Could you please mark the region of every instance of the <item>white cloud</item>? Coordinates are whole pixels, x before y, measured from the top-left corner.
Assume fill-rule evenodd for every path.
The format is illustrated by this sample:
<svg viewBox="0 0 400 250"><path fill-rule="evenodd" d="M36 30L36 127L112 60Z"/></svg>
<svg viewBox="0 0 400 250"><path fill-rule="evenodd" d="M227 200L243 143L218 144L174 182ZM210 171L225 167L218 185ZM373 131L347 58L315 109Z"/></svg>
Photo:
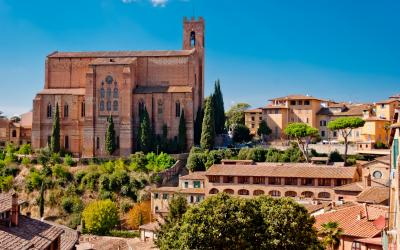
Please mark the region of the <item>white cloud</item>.
<svg viewBox="0 0 400 250"><path fill-rule="evenodd" d="M165 7L167 2L169 1L167 0L150 0L154 7Z"/></svg>
<svg viewBox="0 0 400 250"><path fill-rule="evenodd" d="M123 3L127 4L137 2L137 0L122 0Z"/></svg>

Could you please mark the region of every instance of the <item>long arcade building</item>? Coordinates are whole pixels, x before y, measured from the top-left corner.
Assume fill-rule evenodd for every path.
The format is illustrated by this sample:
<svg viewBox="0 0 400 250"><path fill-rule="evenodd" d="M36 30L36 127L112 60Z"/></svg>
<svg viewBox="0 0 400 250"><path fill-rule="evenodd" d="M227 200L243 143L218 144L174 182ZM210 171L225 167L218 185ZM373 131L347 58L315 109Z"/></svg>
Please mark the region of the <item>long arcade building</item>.
<svg viewBox="0 0 400 250"><path fill-rule="evenodd" d="M173 138L178 135L179 117L184 110L187 130L187 144L189 148L193 144L194 130L194 122L198 108L202 106L204 91L204 41L205 23L202 17L198 19L190 19L184 18L183 27L183 49L176 51L115 51L93 52L54 52L47 56L45 67L45 80L44 89L37 94L33 102L32 147L36 149L47 146L51 135L52 117L58 104L60 112L61 138L61 147L77 156L86 157L105 156L105 138L108 116L112 115L114 120L118 150L117 155L126 156L134 151L139 123L139 113L146 108L156 134L162 134L162 129L165 124L168 128L168 137Z"/></svg>

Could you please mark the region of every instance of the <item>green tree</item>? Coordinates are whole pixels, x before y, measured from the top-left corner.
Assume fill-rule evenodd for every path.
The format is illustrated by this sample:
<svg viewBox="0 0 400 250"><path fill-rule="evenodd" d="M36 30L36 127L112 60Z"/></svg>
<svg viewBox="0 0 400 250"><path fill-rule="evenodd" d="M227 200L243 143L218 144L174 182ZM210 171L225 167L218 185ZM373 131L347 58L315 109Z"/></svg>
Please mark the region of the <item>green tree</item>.
<svg viewBox="0 0 400 250"><path fill-rule="evenodd" d="M344 231L340 228L338 223L332 221L322 224L322 228L319 233L320 237L322 237L322 241L325 247L326 247L331 250L333 250L337 249L340 243L340 239L343 232Z"/></svg>
<svg viewBox="0 0 400 250"><path fill-rule="evenodd" d="M57 102L56 107L55 113L53 116L53 123L51 137L51 141L50 148L53 153L58 153L60 150L60 126L59 107Z"/></svg>
<svg viewBox="0 0 400 250"><path fill-rule="evenodd" d="M262 141L264 141L266 136L270 135L272 132L272 131L268 126L265 120L262 120L259 125L258 129L257 130L257 135L261 137Z"/></svg>
<svg viewBox="0 0 400 250"><path fill-rule="evenodd" d="M139 150L140 150L147 153L147 152L151 151L151 147L152 141L151 143L152 137L152 131L150 122L149 115L146 108L144 108L140 115L140 125L138 135L138 144Z"/></svg>
<svg viewBox="0 0 400 250"><path fill-rule="evenodd" d="M213 105L215 121L215 130L216 134L221 134L224 132L225 122L225 116L224 103L220 85L220 81L219 79L215 81L213 97L214 100Z"/></svg>
<svg viewBox="0 0 400 250"><path fill-rule="evenodd" d="M247 142L251 140L250 131L248 127L242 124L235 124L233 128L232 138L234 142L238 143Z"/></svg>
<svg viewBox="0 0 400 250"><path fill-rule="evenodd" d="M185 152L187 145L186 127L186 123L185 119L184 110L182 110L180 118L179 126L178 139L178 150L181 152Z"/></svg>
<svg viewBox="0 0 400 250"><path fill-rule="evenodd" d="M244 125L245 123L245 113L244 115L245 110L249 109L250 107L250 105L246 103L238 103L234 105L227 111L226 116L226 124L227 128L233 128L231 127L237 124L241 124Z"/></svg>
<svg viewBox="0 0 400 250"><path fill-rule="evenodd" d="M209 96L206 101L204 114L202 126L202 132L201 137L200 144L203 149L210 149L210 150L214 147L215 137L215 126L214 121L213 102L213 98Z"/></svg>
<svg viewBox="0 0 400 250"><path fill-rule="evenodd" d="M365 122L364 120L358 117L342 117L331 121L328 123L328 127L330 130L337 131L340 133L344 140L345 147L344 158L345 165L347 162L348 143L349 144L348 138L350 135L353 129L359 128L364 126Z"/></svg>
<svg viewBox="0 0 400 250"><path fill-rule="evenodd" d="M115 136L115 132L113 119L111 115L110 115L108 119L107 118L108 124L106 132L106 141L105 145L107 153L110 155L112 155L116 149Z"/></svg>
<svg viewBox="0 0 400 250"><path fill-rule="evenodd" d="M315 219L309 215L305 208L290 198L275 199L271 197L261 196L254 198L243 198L231 196L223 193L208 197L202 202L195 206L190 206L180 219L171 219L169 214L166 220L172 222L161 227L156 243L160 249L314 249L320 246L317 238L317 234L313 226Z"/></svg>
<svg viewBox="0 0 400 250"><path fill-rule="evenodd" d="M38 201L39 205L39 213L41 218L42 218L44 214L45 198L45 186L44 182L42 182L40 191L39 202Z"/></svg>
<svg viewBox="0 0 400 250"><path fill-rule="evenodd" d="M308 149L308 145L312 138L318 135L318 130L304 123L291 123L284 130L286 135L295 140L299 148L303 154L306 161L307 162L309 162Z"/></svg>
<svg viewBox="0 0 400 250"><path fill-rule="evenodd" d="M102 200L98 201L94 201L89 204L84 210L82 214L82 218L85 224L85 229L90 233L101 235L104 235L110 232L110 230L114 228L117 224L119 220L118 214L118 210L115 204L110 200Z"/></svg>
<svg viewBox="0 0 400 250"><path fill-rule="evenodd" d="M195 145L199 145L200 144L200 140L202 132L202 124L204 113L204 111L202 107L199 107L197 111L196 118L194 124L194 143Z"/></svg>

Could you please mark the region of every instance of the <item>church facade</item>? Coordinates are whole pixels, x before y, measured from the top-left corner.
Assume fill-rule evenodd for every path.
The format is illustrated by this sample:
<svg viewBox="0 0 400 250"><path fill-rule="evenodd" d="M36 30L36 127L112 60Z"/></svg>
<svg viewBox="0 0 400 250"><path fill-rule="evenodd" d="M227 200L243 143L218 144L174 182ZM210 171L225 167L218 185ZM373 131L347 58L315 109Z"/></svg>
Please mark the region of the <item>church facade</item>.
<svg viewBox="0 0 400 250"><path fill-rule="evenodd" d="M86 158L107 156L105 148L105 137L107 125L107 118L112 115L116 132L117 154L124 157L135 151L139 121L139 112L145 108L148 112L155 134L161 134L163 125L168 126L168 137L173 138L178 135L179 120L182 111L184 111L187 130L187 144L189 148L193 144L194 132L194 122L198 108L203 105L204 87L204 53L205 23L202 17L195 19L184 18L183 25L183 50L171 51L115 51L93 52L55 52L47 56L45 67L45 82L44 87L36 96L33 102L32 144L35 149L48 146L51 134L52 120L56 106L59 106L61 134L61 147L77 156Z"/></svg>

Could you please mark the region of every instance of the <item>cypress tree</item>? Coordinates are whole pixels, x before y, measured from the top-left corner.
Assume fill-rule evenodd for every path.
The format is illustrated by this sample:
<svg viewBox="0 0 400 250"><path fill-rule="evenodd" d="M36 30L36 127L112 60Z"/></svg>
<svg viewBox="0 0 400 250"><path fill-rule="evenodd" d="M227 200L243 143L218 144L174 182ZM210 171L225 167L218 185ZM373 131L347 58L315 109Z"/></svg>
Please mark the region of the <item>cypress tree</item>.
<svg viewBox="0 0 400 250"><path fill-rule="evenodd" d="M225 114L223 98L221 90L219 78L215 83L214 88L214 92L213 96L214 100L213 109L214 107L215 126L215 130L216 134L221 134L224 132L225 118Z"/></svg>
<svg viewBox="0 0 400 250"><path fill-rule="evenodd" d="M180 152L184 152L186 149L186 139L187 141L186 134L186 123L184 115L184 110L182 110L180 118L179 128L178 139L178 149Z"/></svg>
<svg viewBox="0 0 400 250"><path fill-rule="evenodd" d="M51 138L50 149L52 153L58 153L60 150L60 126L59 107L57 102L56 106L55 115L54 113L53 120L52 131Z"/></svg>
<svg viewBox="0 0 400 250"><path fill-rule="evenodd" d="M110 115L108 119L108 125L106 133L106 142L105 147L106 145L106 150L110 156L111 155L112 155L116 149L115 138L115 133L113 119L111 115Z"/></svg>
<svg viewBox="0 0 400 250"><path fill-rule="evenodd" d="M197 111L196 118L194 122L194 141L195 145L199 145L200 144L200 140L202 131L202 123L203 119L204 111L202 107L199 107Z"/></svg>
<svg viewBox="0 0 400 250"><path fill-rule="evenodd" d="M211 95L206 101L203 120L202 125L202 130L200 142L201 148L206 149L213 149L214 146L215 134L214 114L213 109L213 98Z"/></svg>
<svg viewBox="0 0 400 250"><path fill-rule="evenodd" d="M44 214L44 206L45 200L44 195L45 189L44 185L44 181L43 179L41 186L39 200L39 209L40 217L42 218Z"/></svg>
<svg viewBox="0 0 400 250"><path fill-rule="evenodd" d="M152 149L151 148L152 130L151 127L148 113L146 108L145 107L142 113L142 116L140 124L138 139L138 145L140 150L144 152L148 152Z"/></svg>

